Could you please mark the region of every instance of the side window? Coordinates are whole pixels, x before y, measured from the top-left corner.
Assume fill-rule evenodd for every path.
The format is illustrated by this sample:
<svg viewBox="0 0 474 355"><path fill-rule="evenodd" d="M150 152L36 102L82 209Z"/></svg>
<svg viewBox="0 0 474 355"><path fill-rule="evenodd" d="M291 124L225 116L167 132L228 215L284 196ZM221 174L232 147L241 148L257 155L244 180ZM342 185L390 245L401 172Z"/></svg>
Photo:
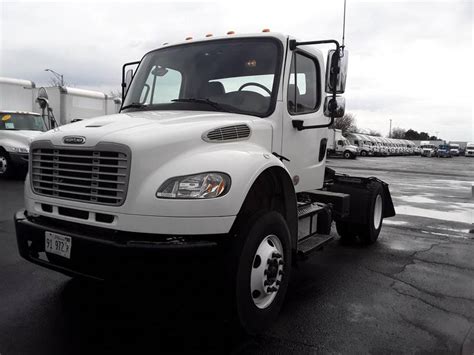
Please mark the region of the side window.
<svg viewBox="0 0 474 355"><path fill-rule="evenodd" d="M359 141L358 140L354 140L354 144L358 146L359 145Z"/></svg>
<svg viewBox="0 0 474 355"><path fill-rule="evenodd" d="M338 143L337 144L342 146L343 145L343 141L342 140L338 140Z"/></svg>
<svg viewBox="0 0 474 355"><path fill-rule="evenodd" d="M314 112L319 108L320 102L320 77L319 66L316 59L307 56L297 52L293 56L291 66L288 90L288 110L290 114L298 114Z"/></svg>
<svg viewBox="0 0 474 355"><path fill-rule="evenodd" d="M182 81L182 76L180 72L169 68L165 68L156 64L150 72L142 91L140 98L140 102L144 104L153 104L168 103L175 99L179 98Z"/></svg>

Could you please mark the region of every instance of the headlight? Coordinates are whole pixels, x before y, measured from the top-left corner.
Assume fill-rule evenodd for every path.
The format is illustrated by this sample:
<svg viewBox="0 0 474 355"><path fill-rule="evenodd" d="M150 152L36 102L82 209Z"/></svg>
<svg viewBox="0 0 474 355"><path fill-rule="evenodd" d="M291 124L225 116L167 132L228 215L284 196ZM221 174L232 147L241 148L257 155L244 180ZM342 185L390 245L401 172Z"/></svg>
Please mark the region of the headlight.
<svg viewBox="0 0 474 355"><path fill-rule="evenodd" d="M29 153L29 148L17 147L12 147L6 146L5 149L6 151L16 153Z"/></svg>
<svg viewBox="0 0 474 355"><path fill-rule="evenodd" d="M190 175L170 178L163 183L156 192L156 197L161 198L190 199L203 199L220 197L224 195L230 190L231 180L227 174L215 172L209 172L194 175Z"/></svg>

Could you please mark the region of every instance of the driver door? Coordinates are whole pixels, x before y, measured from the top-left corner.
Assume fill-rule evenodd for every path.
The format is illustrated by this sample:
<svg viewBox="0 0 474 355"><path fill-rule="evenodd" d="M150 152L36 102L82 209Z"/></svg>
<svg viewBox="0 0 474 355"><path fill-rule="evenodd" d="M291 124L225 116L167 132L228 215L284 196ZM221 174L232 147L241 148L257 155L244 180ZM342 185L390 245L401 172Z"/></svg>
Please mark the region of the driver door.
<svg viewBox="0 0 474 355"><path fill-rule="evenodd" d="M324 180L327 136L328 128L310 129L299 131L293 127L292 121L296 119L304 121L304 126L326 124L329 119L323 115L323 60L321 55L312 54L297 48L293 53L285 71L286 75L283 91L283 99L285 104L283 110L283 124L282 155L289 159L285 164L290 172L295 188L297 192L321 188Z"/></svg>

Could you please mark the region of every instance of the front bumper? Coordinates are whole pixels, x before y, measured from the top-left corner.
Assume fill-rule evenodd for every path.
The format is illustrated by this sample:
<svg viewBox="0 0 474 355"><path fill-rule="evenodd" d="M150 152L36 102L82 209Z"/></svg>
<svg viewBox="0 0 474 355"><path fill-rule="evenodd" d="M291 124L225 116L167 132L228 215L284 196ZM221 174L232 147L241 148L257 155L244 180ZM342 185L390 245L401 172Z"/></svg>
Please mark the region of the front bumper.
<svg viewBox="0 0 474 355"><path fill-rule="evenodd" d="M126 232L82 225L44 217L34 217L28 216L25 210L20 210L14 216L17 240L20 255L28 261L70 276L79 276L97 279L111 278L130 273L145 273L149 271L160 271L166 273L178 265L183 266L190 265L195 262L200 263L204 260L210 260L219 253L220 248L224 247L229 239L222 235L204 236L177 236ZM70 259L45 252L45 231L70 236L72 241Z"/></svg>

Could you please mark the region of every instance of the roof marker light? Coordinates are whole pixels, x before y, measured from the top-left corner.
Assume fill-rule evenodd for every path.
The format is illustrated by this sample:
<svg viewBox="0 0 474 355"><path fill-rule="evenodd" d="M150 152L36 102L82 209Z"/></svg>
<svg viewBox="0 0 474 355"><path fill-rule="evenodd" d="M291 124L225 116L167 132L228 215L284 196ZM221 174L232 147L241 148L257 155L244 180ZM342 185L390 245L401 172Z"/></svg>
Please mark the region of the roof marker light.
<svg viewBox="0 0 474 355"><path fill-rule="evenodd" d="M210 33L209 33L204 36L206 37L211 37L214 35Z"/></svg>
<svg viewBox="0 0 474 355"><path fill-rule="evenodd" d="M270 32L270 29L266 28L261 31L265 33Z"/></svg>
<svg viewBox="0 0 474 355"><path fill-rule="evenodd" d="M162 44L163 46L168 44L168 42L165 42Z"/></svg>
<svg viewBox="0 0 474 355"><path fill-rule="evenodd" d="M235 33L235 31L229 31L228 30L227 35L234 35Z"/></svg>
<svg viewBox="0 0 474 355"><path fill-rule="evenodd" d="M191 40L194 38L192 37L186 37L185 40Z"/></svg>

